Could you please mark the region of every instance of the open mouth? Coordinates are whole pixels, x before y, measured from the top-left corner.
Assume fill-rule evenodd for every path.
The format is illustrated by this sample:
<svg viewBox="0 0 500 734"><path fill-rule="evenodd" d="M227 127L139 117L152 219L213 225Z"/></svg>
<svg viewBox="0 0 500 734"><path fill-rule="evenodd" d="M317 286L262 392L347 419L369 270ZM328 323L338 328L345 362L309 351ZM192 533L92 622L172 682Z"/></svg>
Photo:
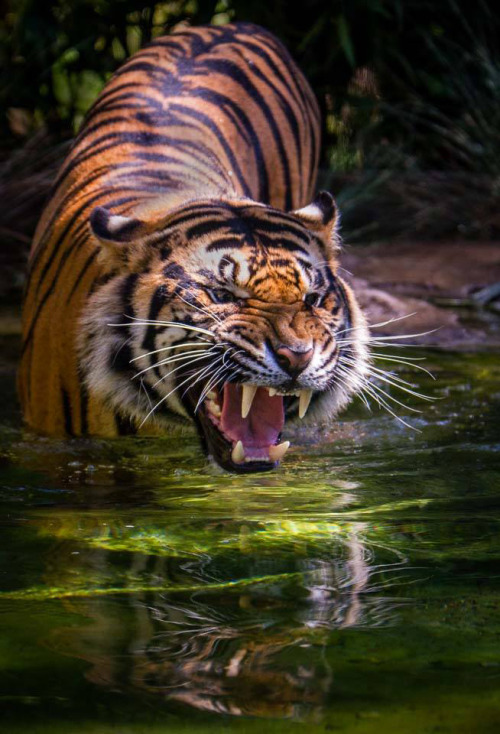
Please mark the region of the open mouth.
<svg viewBox="0 0 500 734"><path fill-rule="evenodd" d="M313 392L309 390L301 390L292 394L278 394L277 389L244 384L226 382L220 390L215 389L208 392L196 413L195 419L208 452L221 467L234 472L248 472L265 471L277 467L289 448L289 441L279 442L285 421L285 412L295 401L300 418L305 415ZM193 404L194 396L186 393L188 400Z"/></svg>

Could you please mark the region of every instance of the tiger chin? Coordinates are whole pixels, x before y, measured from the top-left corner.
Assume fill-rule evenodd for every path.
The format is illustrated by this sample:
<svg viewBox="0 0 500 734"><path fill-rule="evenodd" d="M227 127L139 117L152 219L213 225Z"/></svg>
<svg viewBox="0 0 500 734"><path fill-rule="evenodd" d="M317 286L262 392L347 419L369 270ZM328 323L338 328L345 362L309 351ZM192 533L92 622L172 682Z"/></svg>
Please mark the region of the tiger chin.
<svg viewBox="0 0 500 734"><path fill-rule="evenodd" d="M136 430L150 427L165 433L173 422L194 422L206 453L220 466L232 472L254 472L277 468L290 445L281 439L285 424L295 420L331 420L350 400L365 380L368 361L368 332L365 319L349 286L338 276L338 212L331 194L322 191L309 206L288 213L245 199L195 199L161 217L144 218L115 215L100 206L93 210L90 220L92 232L99 245L104 276L87 303L82 318L78 348L81 370L89 394L119 413Z"/></svg>

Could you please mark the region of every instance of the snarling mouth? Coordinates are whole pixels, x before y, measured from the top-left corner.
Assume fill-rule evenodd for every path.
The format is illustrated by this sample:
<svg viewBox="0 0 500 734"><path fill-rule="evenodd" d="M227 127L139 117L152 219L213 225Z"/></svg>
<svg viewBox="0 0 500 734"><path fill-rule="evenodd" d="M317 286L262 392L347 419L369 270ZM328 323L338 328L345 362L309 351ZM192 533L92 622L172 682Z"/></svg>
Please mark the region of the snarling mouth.
<svg viewBox="0 0 500 734"><path fill-rule="evenodd" d="M284 425L286 409L296 402L299 417L305 416L313 391L304 390L291 394L278 394L277 389L244 384L226 382L221 389L214 389L208 392L195 414L195 419L203 441L208 452L221 467L234 472L253 472L270 470L277 467L289 448L289 441L279 442ZM196 404L194 395L189 391L186 396L192 410Z"/></svg>

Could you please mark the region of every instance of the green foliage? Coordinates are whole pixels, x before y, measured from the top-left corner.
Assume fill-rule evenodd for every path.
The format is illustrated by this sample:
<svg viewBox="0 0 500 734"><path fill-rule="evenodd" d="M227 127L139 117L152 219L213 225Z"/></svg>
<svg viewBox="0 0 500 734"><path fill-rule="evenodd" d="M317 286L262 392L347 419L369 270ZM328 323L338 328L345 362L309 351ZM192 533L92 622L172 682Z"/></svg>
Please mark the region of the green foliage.
<svg viewBox="0 0 500 734"><path fill-rule="evenodd" d="M78 127L83 115L97 95L110 75L122 61L156 36L164 33L181 20L201 22L212 19L210 14L195 12L195 3L184 0L163 3L132 0L51 0L41 3L36 0L25 0L20 4L14 0L10 0L10 10L4 18L0 33L0 56L2 72L0 76L0 94L7 117L2 120L3 132L14 124L27 132L43 122L50 130L71 134ZM25 112L24 118L15 114L19 109ZM214 11L216 2L206 4Z"/></svg>
<svg viewBox="0 0 500 734"><path fill-rule="evenodd" d="M164 34L180 23L224 23L233 19L254 21L273 30L291 50L311 82L325 114L325 134L329 147L324 156L336 163L339 155L332 148L338 141L345 152L343 165L353 169L362 165L360 137L382 113L384 134L392 139L412 137L404 118L396 120L389 110L399 110L418 99L449 115L464 112L471 99L460 95L455 56L460 60L460 75L466 74L470 83L489 84L484 74L484 52L495 60L498 25L492 0L482 0L471 17L463 0L426 1L412 0L353 0L349 4L340 0L312 0L306 5L291 5L283 0L173 0L164 3L151 0L50 0L42 3L35 0L8 0L6 17L0 22L0 98L4 112L1 125L4 136L13 131L26 132L42 123L59 132L74 132L84 113L111 74L122 61L159 34ZM354 149L349 155L345 145Z"/></svg>
<svg viewBox="0 0 500 734"><path fill-rule="evenodd" d="M500 176L500 42L500 22L493 0L479 0L472 13L466 0L311 0L302 6L281 0L111 0L5 0L7 11L0 23L0 146L8 153L41 127L49 133L51 141L70 138L80 126L83 116L113 71L129 56L150 41L181 24L224 23L234 20L252 21L273 30L282 39L309 79L320 103L323 122L323 166L328 172L327 183L349 203L344 223L364 234L374 230L373 208L383 215L388 207L397 232L405 221L412 232L443 236L454 232L493 237L498 230L496 206Z"/></svg>

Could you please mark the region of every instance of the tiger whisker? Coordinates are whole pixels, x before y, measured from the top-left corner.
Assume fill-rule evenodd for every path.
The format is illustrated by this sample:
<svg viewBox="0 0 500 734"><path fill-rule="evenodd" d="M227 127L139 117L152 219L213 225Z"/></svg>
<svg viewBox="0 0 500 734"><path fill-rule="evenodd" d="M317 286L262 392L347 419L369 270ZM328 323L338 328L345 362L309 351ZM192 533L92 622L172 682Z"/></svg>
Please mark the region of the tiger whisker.
<svg viewBox="0 0 500 734"><path fill-rule="evenodd" d="M209 380L201 394L195 409L195 414L208 393L222 381L225 380L226 372L231 369L232 365L226 365L225 359L232 348L228 348L222 356L222 366L217 371ZM233 376L242 370L238 368L233 368ZM240 353L244 350L238 350L231 355L231 358ZM221 377L215 382L212 381L220 374L222 370L224 370Z"/></svg>
<svg viewBox="0 0 500 734"><path fill-rule="evenodd" d="M363 389L369 392L374 391L380 399L383 399L384 401L389 400L402 407L412 412L421 414L422 411L411 406L406 405L393 396L388 393L376 383L368 381L366 378L362 381Z"/></svg>
<svg viewBox="0 0 500 734"><path fill-rule="evenodd" d="M411 389L412 384L393 374L377 368L370 364L367 368L369 374L377 379L405 392L421 399L428 401L433 401L437 399L423 394ZM354 360L351 360L344 357L340 357L339 361L346 365L355 366L356 364ZM408 408L411 410L416 410L412 408Z"/></svg>
<svg viewBox="0 0 500 734"><path fill-rule="evenodd" d="M397 317L394 317L390 319L380 322L374 324L368 323L367 326L369 329L380 328L391 324L411 317L417 315L417 311ZM366 328L365 326L356 326L354 327L349 327L338 332L337 331L337 336L348 332L352 332L356 330L362 330Z"/></svg>
<svg viewBox="0 0 500 734"><path fill-rule="evenodd" d="M134 379L143 374L153 369L169 364L185 360L194 355L200 355L200 359L208 354L213 350L203 349L205 350L195 350L188 352L184 352L183 354L170 356L170 357L159 361L143 369L135 374L131 379Z"/></svg>
<svg viewBox="0 0 500 734"><path fill-rule="evenodd" d="M219 317L212 313L207 309L196 305L184 298L177 292L178 297L185 303L198 311L203 314L208 316L218 323L221 323L221 319ZM182 287L186 292L188 289L181 285L178 287Z"/></svg>
<svg viewBox="0 0 500 734"><path fill-rule="evenodd" d="M218 359L211 362L201 374L199 374L195 381L190 385L186 389L183 394L188 390L195 386L199 381L208 375L208 380L210 381L214 375L210 375L211 371L216 369L216 367L218 372L217 364L223 359L223 355ZM196 413L200 404L202 401L200 396L194 412ZM206 390L206 385L205 388L207 394L210 389Z"/></svg>
<svg viewBox="0 0 500 734"><path fill-rule="evenodd" d="M225 373L229 370L229 366L221 365L209 379L202 391L195 407L194 412L196 414L200 406L203 402L205 398L213 387L221 381L217 379L222 373L222 375L220 379L224 379Z"/></svg>
<svg viewBox="0 0 500 734"><path fill-rule="evenodd" d="M192 371L188 374L187 378L177 385L154 406L153 410L145 417L144 422L155 409L166 399L188 382L190 382L183 392L183 395L201 379L215 366L213 360L209 365L200 367L200 369ZM189 365L181 365L181 366L171 371L155 384L154 387L164 379L180 369ZM193 359L189 364L198 361L198 359ZM223 358L221 357L215 361L215 364Z"/></svg>
<svg viewBox="0 0 500 734"><path fill-rule="evenodd" d="M405 408L409 407L389 395L379 387L372 383L363 380L362 387L358 388L358 396L361 393L365 393L371 397L380 407L385 409L387 412L401 423L412 430L419 432L419 430L407 422L395 413L387 402L386 398L391 399L392 401ZM420 413L421 411L412 408L408 408L414 412ZM344 373L342 366L338 369L349 377L349 373ZM381 394L378 394L376 387Z"/></svg>
<svg viewBox="0 0 500 734"><path fill-rule="evenodd" d="M113 327L125 327L150 325L176 327L200 333L209 336L213 338L213 333L207 329L182 322L164 321L145 319L139 319L129 316L125 316L135 323L109 323L108 326Z"/></svg>
<svg viewBox="0 0 500 734"><path fill-rule="evenodd" d="M114 365L119 355L122 350L123 349L131 343L132 339L132 337L130 337L127 339L121 344L120 345L116 351L113 356L112 364Z"/></svg>
<svg viewBox="0 0 500 734"><path fill-rule="evenodd" d="M360 388L358 394L358 395L367 408L369 412L373 412L371 410L371 406L364 392L363 388Z"/></svg>
<svg viewBox="0 0 500 734"><path fill-rule="evenodd" d="M338 381L349 391L350 386L347 378L351 378L352 374L344 369L342 366L339 366L335 375L334 376L334 381ZM358 387L358 392L356 393L364 403L369 411L371 412L371 408L361 387Z"/></svg>
<svg viewBox="0 0 500 734"><path fill-rule="evenodd" d="M216 382L212 382L208 388L209 389L205 392L208 392L216 387L221 383L221 382L226 380L226 372L225 372L221 374L221 375L217 380ZM233 368L233 370L231 376L233 377L236 375L241 373L243 371L239 368ZM230 369L231 369L232 365L226 367L226 371Z"/></svg>
<svg viewBox="0 0 500 734"><path fill-rule="evenodd" d="M176 362L193 355L203 354L208 355L212 353L228 342L222 342L217 344L213 344L210 348L204 347L202 350L198 349L171 355L154 363L145 368L134 376L135 377L142 373L155 368L172 362ZM164 350L163 349L149 353L153 354Z"/></svg>
<svg viewBox="0 0 500 734"><path fill-rule="evenodd" d="M363 390L371 396L379 406L384 408L387 412L404 425L412 430L419 432L419 429L416 428L397 415L388 404L385 398L372 389L376 386L372 383L370 384L364 384ZM403 407L408 407L396 400L380 389L380 391L385 396L391 399ZM421 412L414 409L410 409L414 412L420 413Z"/></svg>
<svg viewBox="0 0 500 734"><path fill-rule="evenodd" d="M375 344L376 348L384 347L392 347L400 349L404 348L409 349L417 348L422 349L428 348L426 344L417 344L413 343L409 344L389 342L384 342L380 341ZM339 344L340 347L347 347L351 346L356 343L347 341ZM370 342L367 342L365 346L370 347ZM371 354L371 348L370 351Z"/></svg>
<svg viewBox="0 0 500 734"><path fill-rule="evenodd" d="M411 338L415 338L428 335L434 333L439 330L440 327L424 332L411 334L383 336L370 336L367 342L368 344L375 343L384 343L384 345L395 346L399 346L385 341L386 339L397 340L401 340ZM353 343L346 339L342 339L337 342L342 345ZM400 345L403 346L425 346L423 345Z"/></svg>
<svg viewBox="0 0 500 734"><path fill-rule="evenodd" d="M343 376L349 374L343 372L342 368L338 368L338 369L333 378L333 382L337 381L339 383L345 388L348 394L350 391L350 386L348 380ZM368 402L363 394L361 394L361 389L357 394L364 403L368 410L371 410L370 406Z"/></svg>
<svg viewBox="0 0 500 734"><path fill-rule="evenodd" d="M393 372L388 372L387 370L381 369L377 367L370 363L367 367L368 372L375 377L380 375L384 377L392 380L396 383L407 386L409 388L415 388L416 386ZM355 365L354 361L350 359L350 364ZM428 399L433 399L426 396L419 396L420 397L425 397Z"/></svg>
<svg viewBox="0 0 500 734"><path fill-rule="evenodd" d="M425 361L428 358L424 357L409 357L398 354L390 354L383 352L375 352L370 349L370 355L379 358L399 360L410 363ZM399 347L404 345L396 345Z"/></svg>
<svg viewBox="0 0 500 734"><path fill-rule="evenodd" d="M371 356L378 360L386 361L403 365L401 366L411 367L415 369L423 372L436 381L436 378L434 374L425 368L420 365L415 363L409 359L401 358L395 355L385 355L378 353L371 352ZM424 358L418 358L423 360Z"/></svg>
<svg viewBox="0 0 500 734"><path fill-rule="evenodd" d="M134 362L152 355L165 351L171 350L178 349L190 346L201 346L205 347L205 345L213 343L207 340L202 340L198 342L185 342L172 345L151 351L140 355L130 360L130 363Z"/></svg>
<svg viewBox="0 0 500 734"><path fill-rule="evenodd" d="M220 362L224 355L223 355L217 359L218 360L213 361L202 370L200 375L198 372L198 376L191 385L190 385L183 391L183 397L187 391L193 387L202 379L206 376L206 374L216 367L217 363Z"/></svg>
<svg viewBox="0 0 500 734"><path fill-rule="evenodd" d="M145 392L144 393L146 397L150 408L152 407L152 403L148 392L145 386L143 377L141 377L139 384L140 385L138 394L137 403L139 405L141 392Z"/></svg>
<svg viewBox="0 0 500 734"><path fill-rule="evenodd" d="M162 403L166 400L177 390L184 384L190 380L194 377L190 374L185 380L178 385L173 388L170 392L158 401L152 409L148 413L140 424L139 428L141 428L147 420L157 409ZM199 371L203 371L201 367Z"/></svg>
<svg viewBox="0 0 500 734"><path fill-rule="evenodd" d="M227 366L225 370L216 381L212 381L207 392L209 392L217 387L220 383L225 381L227 376L227 370L231 368L228 367ZM239 370L237 369L233 371L232 376L233 376L239 372ZM214 375L214 379L215 377L217 375Z"/></svg>
<svg viewBox="0 0 500 734"><path fill-rule="evenodd" d="M199 362L202 360L206 360L206 355L201 355L203 356L194 357L187 361L181 363L179 366L168 372L156 381L152 386L155 387L166 379L171 375L175 373L180 370L185 368L192 364Z"/></svg>

